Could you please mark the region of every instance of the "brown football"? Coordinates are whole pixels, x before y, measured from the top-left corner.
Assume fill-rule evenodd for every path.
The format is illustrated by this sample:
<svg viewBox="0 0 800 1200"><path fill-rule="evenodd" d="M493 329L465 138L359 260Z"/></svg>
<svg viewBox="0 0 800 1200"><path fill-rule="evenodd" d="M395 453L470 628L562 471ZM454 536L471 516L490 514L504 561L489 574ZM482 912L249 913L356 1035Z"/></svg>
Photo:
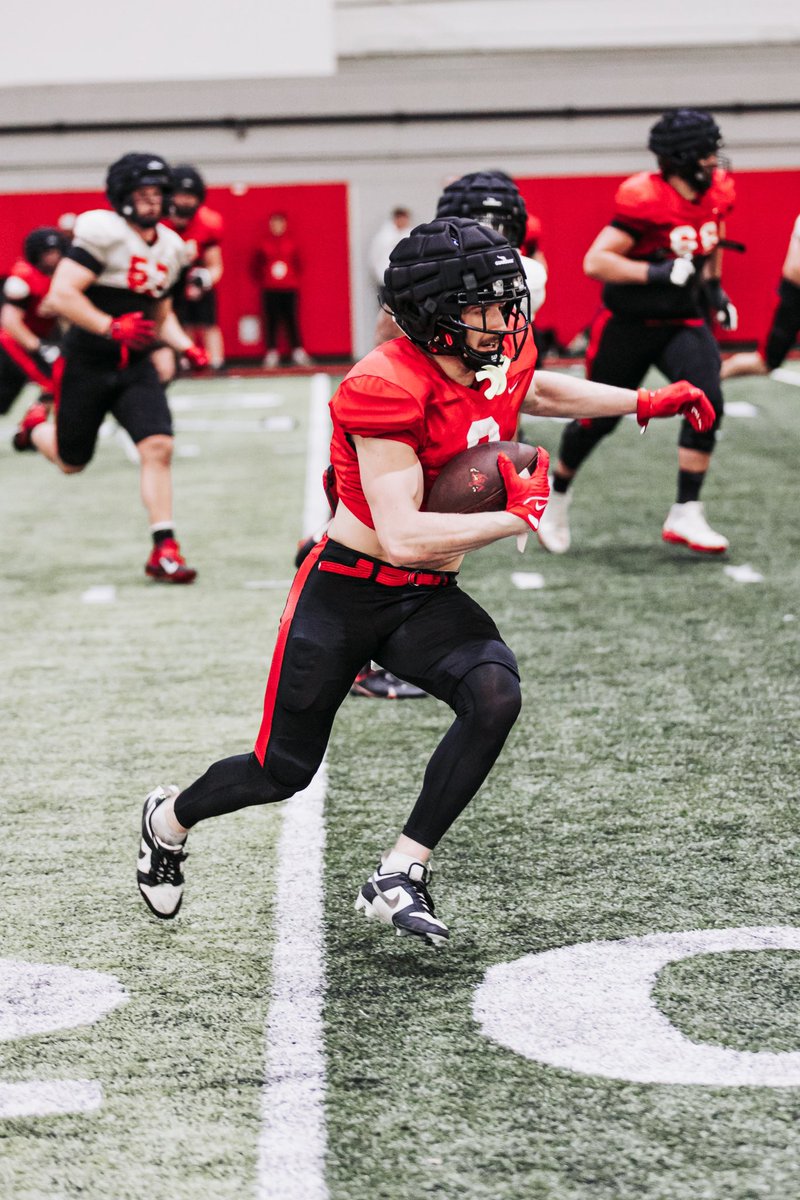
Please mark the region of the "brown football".
<svg viewBox="0 0 800 1200"><path fill-rule="evenodd" d="M502 451L510 458L519 473L526 468L530 474L535 470L538 455L536 448L524 443L505 442L483 442L457 455L444 466L434 482L425 507L430 511L448 513L472 513L504 510L506 500L506 492L497 464L497 456Z"/></svg>

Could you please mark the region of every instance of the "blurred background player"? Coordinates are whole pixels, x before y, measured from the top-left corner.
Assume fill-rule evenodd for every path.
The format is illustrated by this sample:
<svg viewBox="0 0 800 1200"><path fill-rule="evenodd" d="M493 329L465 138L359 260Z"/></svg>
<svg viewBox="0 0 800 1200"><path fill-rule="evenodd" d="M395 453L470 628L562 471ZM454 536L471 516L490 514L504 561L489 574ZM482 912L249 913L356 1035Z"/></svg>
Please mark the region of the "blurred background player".
<svg viewBox="0 0 800 1200"><path fill-rule="evenodd" d="M726 379L744 375L765 375L781 365L792 348L800 331L800 214L796 220L791 234L778 289L779 301L764 343L758 350L731 355L722 365L722 378Z"/></svg>
<svg viewBox="0 0 800 1200"><path fill-rule="evenodd" d="M666 112L650 130L649 148L657 157L659 172L636 174L622 183L616 194L613 219L598 235L584 259L585 274L603 283L603 308L595 322L585 364L589 380L636 388L654 365L672 382L683 378L705 391L717 415L713 429L699 433L684 419L679 436L677 495L662 528L663 539L707 554L727 551L728 539L708 526L700 496L724 408L720 383L720 353L708 321L712 314L724 329L736 329L737 314L720 283L721 254L718 244L724 233L724 220L734 203L734 181L717 163L722 134L710 113L693 109ZM554 553L566 553L570 544L568 513L570 483L594 447L618 425L618 417L568 423L563 435L553 478L553 495L537 535L544 548Z"/></svg>
<svg viewBox="0 0 800 1200"><path fill-rule="evenodd" d="M503 171L489 170L469 173L449 183L438 200L436 218L458 216L469 217L500 232L520 254L531 298L531 316L535 314L544 303L547 279L546 263L539 247L541 223L534 217L529 227L529 216L524 199L513 180ZM543 350L542 338L533 325L533 334L540 356ZM527 239L533 246L533 254L529 257L522 248Z"/></svg>
<svg viewBox="0 0 800 1200"><path fill-rule="evenodd" d="M57 228L42 226L34 229L26 236L23 246L23 257L15 262L3 285L0 313L0 414L6 413L27 383L34 382L42 391L39 403L52 401L53 388L53 367L59 356L60 329L56 314L47 300L53 274L67 247L66 241Z"/></svg>
<svg viewBox="0 0 800 1200"><path fill-rule="evenodd" d="M170 167L157 155L130 153L113 163L107 173L106 192L114 211L96 209L78 216L72 245L56 270L49 298L53 310L69 322L61 363L56 424L48 423L45 405L34 406L26 415L16 435L18 449L31 445L67 474L81 472L91 460L101 424L109 411L130 436L139 451L142 500L149 518L154 547L144 569L152 579L170 583L191 583L197 574L183 559L173 529L171 463L173 447L172 422L165 391L150 357L157 338L200 368L207 363L205 351L195 346L178 322L169 297L185 266L186 248L180 236L160 222L173 188Z"/></svg>
<svg viewBox="0 0 800 1200"><path fill-rule="evenodd" d="M223 274L224 265L221 246L224 233L224 222L220 213L206 205L206 185L199 171L192 165L184 164L173 168L173 190L169 214L164 223L182 236L189 250L189 265L183 284L176 291L173 303L178 320L189 335L206 350L211 368L219 371L224 365L224 341L218 322L216 288Z"/></svg>
<svg viewBox="0 0 800 1200"><path fill-rule="evenodd" d="M389 264L391 252L400 240L409 232L411 224L411 211L403 206L396 206L387 219L379 228L372 239L369 247L368 258L373 285L378 292L383 285L384 274ZM390 313L379 305L375 331L375 347L394 337L401 336L401 331Z"/></svg>
<svg viewBox="0 0 800 1200"><path fill-rule="evenodd" d="M279 330L283 330L289 346L291 362L298 366L308 366L312 361L303 347L299 327L299 295L302 272L302 263L298 248L289 231L287 216L276 211L268 218L268 232L254 255L254 272L261 289L266 351L264 367L275 368L281 363L278 345Z"/></svg>

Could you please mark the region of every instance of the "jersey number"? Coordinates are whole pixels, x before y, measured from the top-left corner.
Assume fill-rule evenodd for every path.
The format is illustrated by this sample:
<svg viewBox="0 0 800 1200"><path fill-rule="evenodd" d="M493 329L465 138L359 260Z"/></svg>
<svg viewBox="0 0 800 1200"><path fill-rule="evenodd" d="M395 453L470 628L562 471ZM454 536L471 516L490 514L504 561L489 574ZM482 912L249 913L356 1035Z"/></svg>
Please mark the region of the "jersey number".
<svg viewBox="0 0 800 1200"><path fill-rule="evenodd" d="M128 288L135 292L157 297L163 294L168 276L168 267L161 262L154 263L140 256L131 256L128 275Z"/></svg>
<svg viewBox="0 0 800 1200"><path fill-rule="evenodd" d="M500 428L494 417L491 416L472 422L467 433L467 449L471 448L482 442L500 441Z"/></svg>
<svg viewBox="0 0 800 1200"><path fill-rule="evenodd" d="M699 252L704 255L710 254L716 248L719 238L717 224L713 221L707 221L697 231L692 225L683 225L673 228L670 233L670 246L673 253L678 257L687 257Z"/></svg>

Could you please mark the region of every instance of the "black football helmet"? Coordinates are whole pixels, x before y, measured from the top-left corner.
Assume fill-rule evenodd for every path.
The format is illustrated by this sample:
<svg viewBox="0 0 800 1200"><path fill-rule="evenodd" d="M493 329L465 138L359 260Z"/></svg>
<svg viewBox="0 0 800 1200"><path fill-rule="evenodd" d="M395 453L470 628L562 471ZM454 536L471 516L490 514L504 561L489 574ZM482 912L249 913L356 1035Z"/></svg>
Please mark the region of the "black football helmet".
<svg viewBox="0 0 800 1200"><path fill-rule="evenodd" d="M519 254L501 234L471 218L454 217L417 226L392 249L379 299L407 337L428 353L460 357L471 370L499 364L508 351L510 338L513 350L511 362L519 356L529 329L530 298ZM492 349L477 350L466 344L469 332L498 333L487 326L486 309L501 304L506 324ZM480 324L464 322L462 312L468 306L481 309Z"/></svg>
<svg viewBox="0 0 800 1200"><path fill-rule="evenodd" d="M58 228L43 226L31 230L24 239L23 248L23 255L27 262L38 268L42 257L47 251L58 249L63 256L69 245L68 240Z"/></svg>
<svg viewBox="0 0 800 1200"><path fill-rule="evenodd" d="M173 201L170 206L172 214L185 219L190 219L206 199L206 186L203 178L198 170L194 166L187 164L182 164L172 168L172 187L173 193L184 193L196 197L196 204L191 206L177 204Z"/></svg>
<svg viewBox="0 0 800 1200"><path fill-rule="evenodd" d="M648 147L657 157L660 170L664 176L676 175L701 194L708 190L713 180L713 166L700 164L700 160L717 154L722 144L722 134L711 114L704 110L683 108L665 112L650 130Z"/></svg>
<svg viewBox="0 0 800 1200"><path fill-rule="evenodd" d="M516 185L508 175L498 170L468 173L446 187L438 202L436 215L443 218L455 216L470 217L497 230L516 248L520 247L524 239L526 229L527 213L525 202Z"/></svg>
<svg viewBox="0 0 800 1200"><path fill-rule="evenodd" d="M155 186L161 189L162 196L162 216L164 215L168 201L173 189L173 181L171 168L160 156L130 152L114 162L108 169L106 181L106 194L112 206L117 212L128 220L133 220L144 227L155 225L161 216L143 221L137 218L131 194L137 189L146 186Z"/></svg>

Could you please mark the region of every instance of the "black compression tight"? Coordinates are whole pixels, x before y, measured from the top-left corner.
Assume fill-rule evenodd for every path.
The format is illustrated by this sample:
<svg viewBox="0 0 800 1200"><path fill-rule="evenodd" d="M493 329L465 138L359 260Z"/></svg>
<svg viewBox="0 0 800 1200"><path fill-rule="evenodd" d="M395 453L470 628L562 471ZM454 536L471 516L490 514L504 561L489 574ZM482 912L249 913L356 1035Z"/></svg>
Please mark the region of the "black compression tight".
<svg viewBox="0 0 800 1200"><path fill-rule="evenodd" d="M433 848L479 789L497 758L519 713L521 701L519 682L514 672L502 664L487 662L473 667L456 687L452 703L456 719L434 753L427 767L421 792L403 832L426 847ZM292 789L280 789L268 776L254 754L242 754L218 761L178 797L175 806L175 818L188 829L200 821L244 808L287 799L292 793Z"/></svg>

